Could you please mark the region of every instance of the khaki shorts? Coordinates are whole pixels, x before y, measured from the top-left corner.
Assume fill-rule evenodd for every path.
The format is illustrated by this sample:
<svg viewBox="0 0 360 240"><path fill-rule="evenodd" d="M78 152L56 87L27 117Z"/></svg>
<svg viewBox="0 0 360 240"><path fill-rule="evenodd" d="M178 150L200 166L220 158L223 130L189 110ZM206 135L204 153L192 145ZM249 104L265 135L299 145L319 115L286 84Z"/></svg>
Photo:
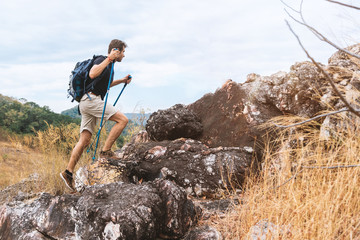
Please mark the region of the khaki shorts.
<svg viewBox="0 0 360 240"><path fill-rule="evenodd" d="M79 106L81 115L82 117L81 122L80 133L85 130L88 130L92 135L97 125L100 121L102 116L104 106L104 102L101 98L101 96L96 96L92 94L89 94L91 101L89 98L87 94L85 94L81 99ZM113 105L107 104L105 110L104 116L104 120L102 121L108 120L112 116L118 111Z"/></svg>

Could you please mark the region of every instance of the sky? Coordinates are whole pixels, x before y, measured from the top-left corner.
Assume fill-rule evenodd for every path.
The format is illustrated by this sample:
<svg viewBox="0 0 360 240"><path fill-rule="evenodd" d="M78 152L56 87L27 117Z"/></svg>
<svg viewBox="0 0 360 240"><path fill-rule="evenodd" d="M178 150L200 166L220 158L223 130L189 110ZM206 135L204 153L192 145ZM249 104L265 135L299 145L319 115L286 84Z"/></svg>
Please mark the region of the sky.
<svg viewBox="0 0 360 240"><path fill-rule="evenodd" d="M301 0L282 0L293 9L288 8L279 0L130 0L106 0L102 1L88 0L14 0L8 1L0 0L0 94L37 103L41 106L47 106L57 114L78 104L67 97L69 76L76 63L92 57L95 54L107 55L108 44L113 39L120 39L128 44L123 61L115 64L115 80L131 73L132 81L125 89L117 105L123 113L137 113L142 109L149 112L165 109L179 103L187 105L193 103L207 93L215 92L228 79L241 83L245 82L248 74L254 73L266 76L282 71L288 72L294 63L308 60L294 37L285 23L287 19L307 49L317 61L326 64L328 59L337 50L316 38L309 30L293 21L284 10L286 7L293 17L299 17L295 11L300 8ZM302 6L303 15L307 22L340 46L345 47L359 42L360 36L359 30L360 12L355 10L322 0L304 0ZM122 88L122 84L110 89L109 102L113 104ZM344 3L360 6L356 0L338 0Z"/></svg>

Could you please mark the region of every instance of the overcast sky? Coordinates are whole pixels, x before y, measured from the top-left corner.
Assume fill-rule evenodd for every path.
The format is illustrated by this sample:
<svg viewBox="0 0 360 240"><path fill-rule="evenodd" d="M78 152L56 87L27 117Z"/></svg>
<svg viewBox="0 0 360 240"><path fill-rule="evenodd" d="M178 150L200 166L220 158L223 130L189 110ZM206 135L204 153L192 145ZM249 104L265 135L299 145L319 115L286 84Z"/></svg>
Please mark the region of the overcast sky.
<svg viewBox="0 0 360 240"><path fill-rule="evenodd" d="M138 112L141 107L149 112L167 108L177 103L190 104L209 92L213 92L229 78L240 83L246 81L246 76L250 73L270 75L279 71L289 71L290 66L296 62L308 60L283 20L289 19L292 26L300 36L305 46L319 62L325 63L336 50L319 40L303 27L290 20L284 10L285 5L278 0L110 0L99 1L53 0L14 0L8 1L0 0L0 94L35 102L42 106L48 106L57 113L77 105L67 98L68 78L76 62L90 58L95 54L106 55L109 42L115 38L123 40L128 44L123 61L115 65L115 79L131 73L133 81L125 90L117 106L124 113ZM359 30L360 12L321 0L304 0L303 11L306 20L332 40L344 47L359 42ZM113 103L123 86L111 87L109 101ZM299 9L300 0L283 0L295 9ZM357 1L344 1L344 3L360 5Z"/></svg>

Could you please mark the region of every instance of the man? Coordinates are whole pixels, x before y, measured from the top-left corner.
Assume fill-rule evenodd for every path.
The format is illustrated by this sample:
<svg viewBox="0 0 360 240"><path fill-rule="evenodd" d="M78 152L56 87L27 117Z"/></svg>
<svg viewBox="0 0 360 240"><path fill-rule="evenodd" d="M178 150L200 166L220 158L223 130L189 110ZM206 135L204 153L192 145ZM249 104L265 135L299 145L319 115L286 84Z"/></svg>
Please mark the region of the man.
<svg viewBox="0 0 360 240"><path fill-rule="evenodd" d="M101 118L104 106L104 98L106 94L111 72L111 68L112 62L121 62L124 57L125 49L128 46L122 40L115 39L110 42L108 49L108 56L99 56L94 60L94 64L89 73L89 77L94 81L97 81L92 90L90 91L81 98L79 105L80 112L82 117L80 131L80 138L73 150L71 154L70 160L65 171L60 173L61 178L63 179L67 187L74 191L75 191L73 176L74 169L84 150L89 144L97 124L97 120ZM115 124L111 130L100 153L100 157L113 157L115 154L111 151L111 147L122 132L128 122L127 117L110 104L107 103L104 114L104 120L110 120L115 122ZM117 80L113 80L114 73L113 73L110 87L123 83L129 84L131 81L130 75Z"/></svg>

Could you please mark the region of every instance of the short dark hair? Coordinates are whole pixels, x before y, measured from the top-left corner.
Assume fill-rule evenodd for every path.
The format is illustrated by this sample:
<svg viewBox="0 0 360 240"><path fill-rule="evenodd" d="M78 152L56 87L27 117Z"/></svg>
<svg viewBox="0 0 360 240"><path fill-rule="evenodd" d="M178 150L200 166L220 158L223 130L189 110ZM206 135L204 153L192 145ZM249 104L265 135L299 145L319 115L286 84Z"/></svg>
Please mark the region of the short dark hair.
<svg viewBox="0 0 360 240"><path fill-rule="evenodd" d="M127 44L126 43L122 41L117 39L113 39L110 43L109 45L108 52L109 54L113 48L116 48L120 50L120 51L127 47Z"/></svg>

